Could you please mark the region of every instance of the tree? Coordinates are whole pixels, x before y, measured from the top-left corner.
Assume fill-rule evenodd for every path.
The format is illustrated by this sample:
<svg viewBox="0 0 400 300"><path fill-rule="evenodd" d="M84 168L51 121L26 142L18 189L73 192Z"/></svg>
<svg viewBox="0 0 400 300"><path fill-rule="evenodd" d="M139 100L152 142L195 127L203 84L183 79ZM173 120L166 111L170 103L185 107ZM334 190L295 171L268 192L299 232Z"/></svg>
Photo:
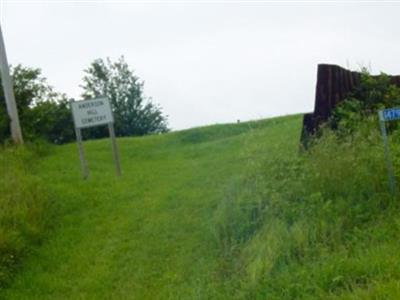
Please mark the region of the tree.
<svg viewBox="0 0 400 300"><path fill-rule="evenodd" d="M143 87L144 83L135 75L133 70L129 66L122 55L116 62L112 62L108 57L106 60L101 59L97 59L86 69L82 87L84 91L82 95L83 99L88 99L102 96L106 96L111 102L115 121L116 135L121 136L143 135L154 133L160 133L168 131L167 122L167 117L163 115L160 107L152 103L151 98L145 98L143 91ZM96 137L106 136L106 133L103 128L94 128L89 135Z"/></svg>
<svg viewBox="0 0 400 300"><path fill-rule="evenodd" d="M55 144L63 144L74 140L75 138L74 128L69 103L65 95L58 95L58 100L53 100L41 101L34 106L29 111L29 117L31 126L32 138L39 137Z"/></svg>
<svg viewBox="0 0 400 300"><path fill-rule="evenodd" d="M13 86L22 129L25 139L30 140L37 138L42 138L53 143L64 143L72 140L74 136L71 115L65 95L54 92L51 86L47 84L46 78L41 77L41 69L25 67L20 65L11 68L11 75L13 79ZM9 120L6 110L4 94L2 89L0 89L0 142L3 142L9 138Z"/></svg>

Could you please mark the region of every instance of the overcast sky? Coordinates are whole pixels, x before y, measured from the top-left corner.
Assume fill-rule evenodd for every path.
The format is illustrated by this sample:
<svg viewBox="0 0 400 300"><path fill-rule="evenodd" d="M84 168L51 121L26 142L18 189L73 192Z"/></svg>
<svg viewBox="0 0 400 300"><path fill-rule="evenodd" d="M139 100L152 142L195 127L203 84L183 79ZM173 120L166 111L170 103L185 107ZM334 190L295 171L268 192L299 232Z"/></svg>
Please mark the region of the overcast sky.
<svg viewBox="0 0 400 300"><path fill-rule="evenodd" d="M145 81L145 94L158 103L169 117L170 125L174 130L208 124L231 122L313 111L317 63L331 63L357 70L361 66L370 66L374 73L381 71L392 74L400 74L400 4L392 2L378 3L308 2L286 3L251 1L196 1L135 2L131 1L10 1L0 0L0 18L10 63L41 68L49 83L59 91L78 99L81 92L80 86L84 70L95 58L115 58L124 55L138 77Z"/></svg>

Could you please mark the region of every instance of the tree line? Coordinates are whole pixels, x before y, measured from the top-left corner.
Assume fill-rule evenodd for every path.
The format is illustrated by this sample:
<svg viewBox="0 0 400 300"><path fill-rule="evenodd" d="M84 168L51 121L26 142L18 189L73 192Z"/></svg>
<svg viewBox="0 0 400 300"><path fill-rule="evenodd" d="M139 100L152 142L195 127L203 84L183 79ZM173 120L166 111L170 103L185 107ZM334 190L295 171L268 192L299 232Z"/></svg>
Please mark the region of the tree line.
<svg viewBox="0 0 400 300"><path fill-rule="evenodd" d="M108 59L95 59L84 72L83 82L81 86L83 92L80 98L87 99L105 96L110 100L114 116L116 136L133 136L167 132L168 128L167 117L162 111L161 107L153 102L151 98L145 97L143 90L144 84L135 74L133 69L129 66L123 56L115 61ZM52 143L61 144L75 140L73 123L69 105L70 100L66 94L57 92L50 86L39 68L34 68L17 65L11 68L11 73L20 121L25 140L43 139ZM10 137L9 119L6 109L4 93L0 88L0 142L4 144ZM108 135L107 128L102 126L86 129L83 133L85 138L101 138Z"/></svg>

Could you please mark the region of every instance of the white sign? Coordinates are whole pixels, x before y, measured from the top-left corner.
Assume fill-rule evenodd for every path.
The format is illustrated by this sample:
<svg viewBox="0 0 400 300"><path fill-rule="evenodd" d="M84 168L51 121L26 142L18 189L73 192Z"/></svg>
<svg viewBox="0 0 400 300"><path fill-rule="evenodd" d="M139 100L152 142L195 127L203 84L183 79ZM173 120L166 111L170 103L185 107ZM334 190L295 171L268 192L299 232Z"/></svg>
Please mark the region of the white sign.
<svg viewBox="0 0 400 300"><path fill-rule="evenodd" d="M71 106L74 122L76 128L83 128L101 125L109 124L114 122L110 103L107 98L96 98L98 99L85 100L83 101L71 102Z"/></svg>

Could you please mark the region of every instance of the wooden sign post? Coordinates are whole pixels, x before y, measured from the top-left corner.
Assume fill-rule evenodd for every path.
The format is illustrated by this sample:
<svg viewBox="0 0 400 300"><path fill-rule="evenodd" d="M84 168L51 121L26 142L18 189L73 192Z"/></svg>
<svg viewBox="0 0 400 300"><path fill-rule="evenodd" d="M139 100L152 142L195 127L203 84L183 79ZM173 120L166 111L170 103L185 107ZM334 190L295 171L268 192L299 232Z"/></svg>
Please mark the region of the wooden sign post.
<svg viewBox="0 0 400 300"><path fill-rule="evenodd" d="M116 169L116 174L117 176L121 176L121 171L119 158L119 154L117 146L115 134L114 127L113 123L108 123L108 128L112 143L112 148L114 164Z"/></svg>
<svg viewBox="0 0 400 300"><path fill-rule="evenodd" d="M78 150L80 162L82 173L83 179L86 179L88 176L88 169L87 164L85 160L83 148L82 138L81 129L79 128L75 128L75 130L77 141Z"/></svg>
<svg viewBox="0 0 400 300"><path fill-rule="evenodd" d="M70 104L73 117L76 136L77 140L78 150L82 173L84 180L88 177L89 173L84 154L83 147L81 129L95 126L108 125L109 132L112 144L113 159L115 166L117 176L121 176L121 171L118 151L114 128L114 121L110 103L107 98L98 98L76 102L71 101Z"/></svg>

